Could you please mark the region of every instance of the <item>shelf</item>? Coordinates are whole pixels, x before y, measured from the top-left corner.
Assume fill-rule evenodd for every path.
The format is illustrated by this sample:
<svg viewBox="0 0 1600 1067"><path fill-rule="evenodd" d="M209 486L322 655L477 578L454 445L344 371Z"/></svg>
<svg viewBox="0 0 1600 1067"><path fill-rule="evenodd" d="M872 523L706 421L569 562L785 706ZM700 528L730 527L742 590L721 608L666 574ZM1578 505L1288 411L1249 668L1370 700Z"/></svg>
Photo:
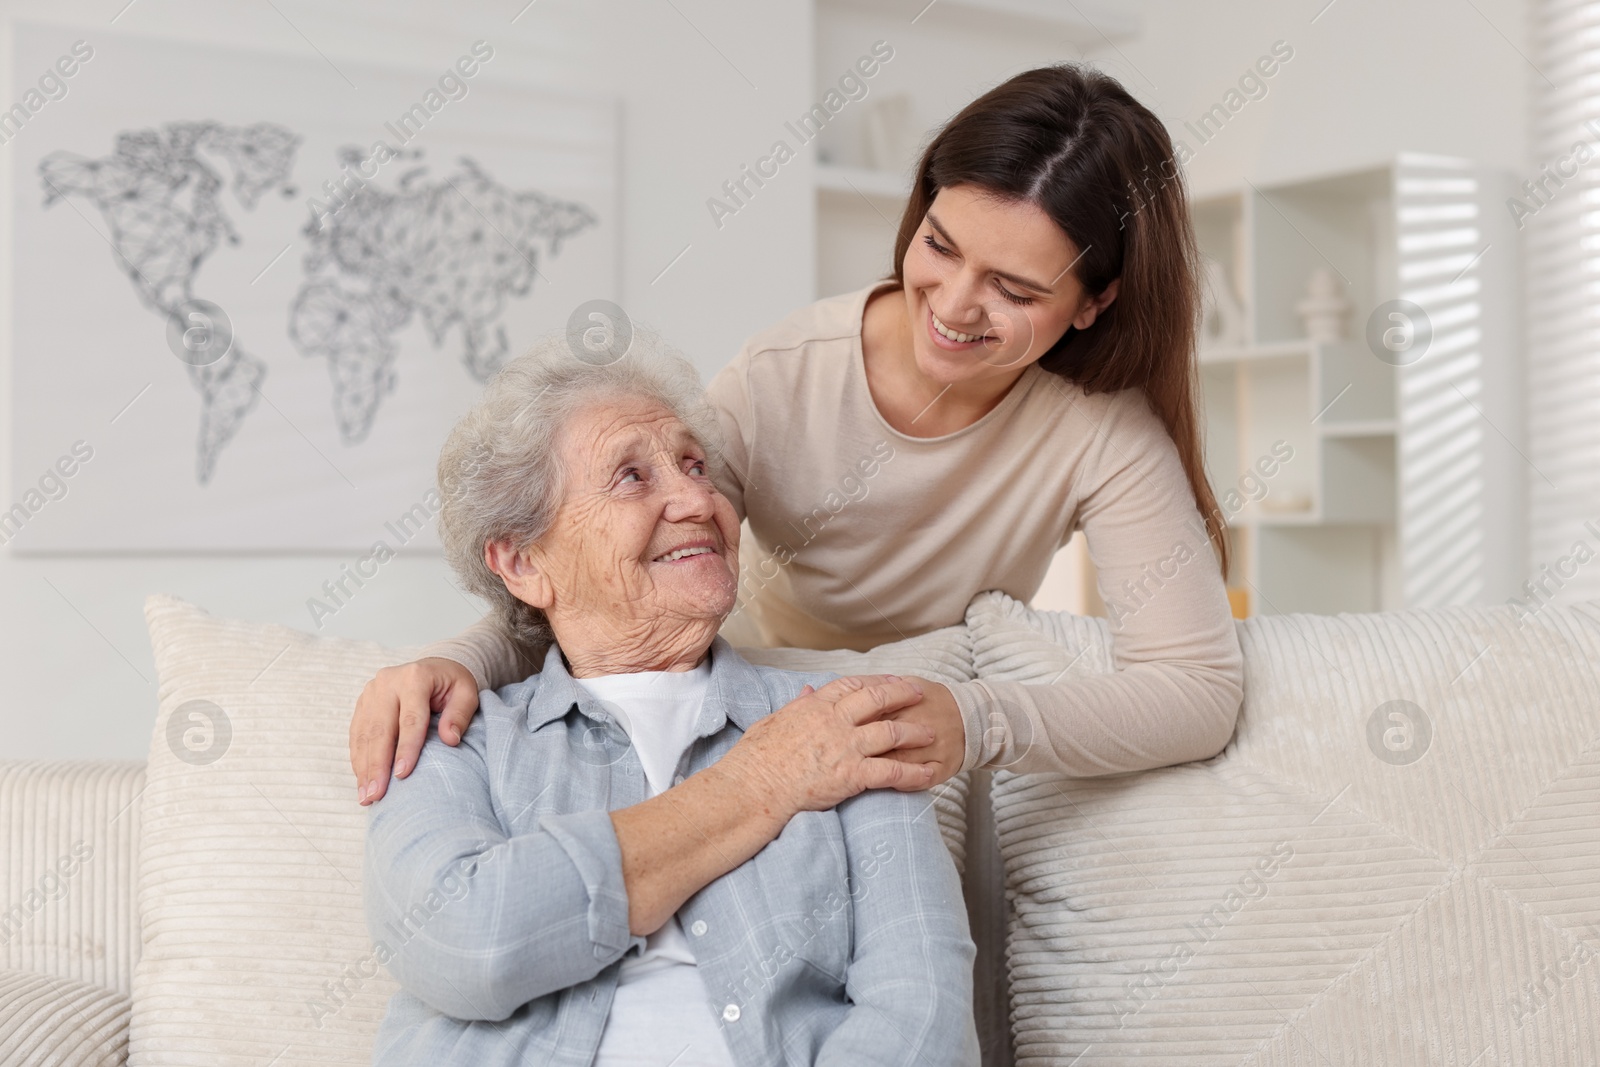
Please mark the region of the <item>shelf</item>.
<svg viewBox="0 0 1600 1067"><path fill-rule="evenodd" d="M1303 511L1295 512L1273 512L1257 511L1241 515L1230 521L1246 526L1261 526L1278 527L1323 525L1323 518L1314 508Z"/></svg>
<svg viewBox="0 0 1600 1067"><path fill-rule="evenodd" d="M899 202L908 198L909 182L904 176L892 172L868 168L819 163L815 169L815 184L819 193L857 195Z"/></svg>
<svg viewBox="0 0 1600 1067"><path fill-rule="evenodd" d="M1217 365L1275 359L1309 357L1314 342L1305 339L1266 344L1229 348L1199 349L1198 360L1203 365Z"/></svg>
<svg viewBox="0 0 1600 1067"><path fill-rule="evenodd" d="M1332 421L1319 424L1317 429L1323 437L1371 437L1394 436L1398 431L1398 423L1392 419L1373 419L1354 421Z"/></svg>
<svg viewBox="0 0 1600 1067"><path fill-rule="evenodd" d="M911 22L933 20L979 30L1007 30L1025 33L1053 35L1085 48L1132 40L1140 32L1141 20L1122 5L1099 0L1077 0L1071 4L1056 0L918 0L858 0L848 5L835 0L824 0L825 6L860 8L871 7Z"/></svg>

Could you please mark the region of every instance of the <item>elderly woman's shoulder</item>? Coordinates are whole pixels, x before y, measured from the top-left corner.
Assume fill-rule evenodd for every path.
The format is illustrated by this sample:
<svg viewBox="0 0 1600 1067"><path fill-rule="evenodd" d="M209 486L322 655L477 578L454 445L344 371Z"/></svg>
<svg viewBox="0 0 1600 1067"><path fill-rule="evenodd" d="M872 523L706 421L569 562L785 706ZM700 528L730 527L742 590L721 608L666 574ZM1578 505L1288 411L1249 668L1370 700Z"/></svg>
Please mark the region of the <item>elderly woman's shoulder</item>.
<svg viewBox="0 0 1600 1067"><path fill-rule="evenodd" d="M839 674L829 671L802 671L751 662L747 655L742 655L761 687L767 712L775 711L796 698L807 684L816 689L837 678ZM761 658L765 650L746 650L741 652Z"/></svg>
<svg viewBox="0 0 1600 1067"><path fill-rule="evenodd" d="M480 696L486 700L492 697L495 701L508 705L520 704L525 707L537 692L542 675L536 671L520 681L509 683L494 689L485 689L480 691Z"/></svg>
<svg viewBox="0 0 1600 1067"><path fill-rule="evenodd" d="M519 721L525 717L532 702L539 689L540 675L534 674L523 680L502 686L495 690L485 689L480 691L480 710L474 720L483 719L487 724L505 721Z"/></svg>

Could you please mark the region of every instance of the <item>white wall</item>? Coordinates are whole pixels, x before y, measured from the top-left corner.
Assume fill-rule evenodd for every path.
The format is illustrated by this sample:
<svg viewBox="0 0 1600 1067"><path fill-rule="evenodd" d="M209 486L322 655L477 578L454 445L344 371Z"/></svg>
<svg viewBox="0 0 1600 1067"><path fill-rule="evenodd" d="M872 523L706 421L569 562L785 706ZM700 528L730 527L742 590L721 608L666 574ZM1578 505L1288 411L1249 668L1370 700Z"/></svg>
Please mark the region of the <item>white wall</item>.
<svg viewBox="0 0 1600 1067"><path fill-rule="evenodd" d="M308 39L331 59L417 68L429 80L479 37L495 45L496 58L479 77L617 97L622 100L622 305L635 317L659 328L710 373L729 359L745 336L810 299L814 276L810 159L798 160L719 232L704 205L724 180L768 147L784 119L810 105L812 20L806 3L751 6L731 0L539 0L511 24L522 3L478 0L403 4L282 0L273 5L139 0L108 26L125 0L21 0L1 7L7 17L74 27L66 42L119 32L313 56ZM138 557L17 556L0 548L0 758L143 757L155 715L154 669L140 610L149 592L174 592L217 614L312 628L304 601L348 559L326 555ZM448 635L477 617L477 609L454 587L439 556L403 552L321 630L406 645ZM10 504L11 403L8 361L0 370L0 501ZM8 239L0 244L0 326L9 322L10 274L27 266L12 260ZM9 39L0 43L0 98L13 99ZM71 94L31 120L26 136L44 135L53 111L74 103ZM687 245L690 250L656 283L651 282ZM0 146L0 173L11 171L7 149Z"/></svg>
<svg viewBox="0 0 1600 1067"><path fill-rule="evenodd" d="M1526 61L1529 7L1525 0L1406 0L1293 0L1234 0L1198 4L1185 0L1137 0L1144 31L1134 42L1092 50L1093 59L1164 120L1170 132L1196 152L1187 168L1192 193L1202 196L1236 188L1243 179L1261 184L1379 163L1402 151L1449 154L1521 172L1527 164L1530 83L1539 77ZM1294 56L1269 80L1267 96L1247 104L1204 146L1184 127L1221 100L1248 67L1281 39L1294 49Z"/></svg>

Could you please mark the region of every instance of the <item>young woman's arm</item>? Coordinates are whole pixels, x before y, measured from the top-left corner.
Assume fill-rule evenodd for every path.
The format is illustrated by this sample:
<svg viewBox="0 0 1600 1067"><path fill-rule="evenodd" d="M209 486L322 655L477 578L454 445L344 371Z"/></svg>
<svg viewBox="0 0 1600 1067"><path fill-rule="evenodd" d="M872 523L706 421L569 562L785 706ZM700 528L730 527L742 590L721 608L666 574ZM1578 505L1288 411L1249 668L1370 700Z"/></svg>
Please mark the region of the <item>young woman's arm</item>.
<svg viewBox="0 0 1600 1067"><path fill-rule="evenodd" d="M526 650L500 628L493 614L488 614L456 636L439 640L425 647L423 658L440 658L450 660L467 668L479 690L488 689L494 690L523 680L540 670L540 663L534 658L543 654L543 649Z"/></svg>
<svg viewBox="0 0 1600 1067"><path fill-rule="evenodd" d="M392 775L403 778L415 767L429 731L430 715L439 712L438 735L449 745L458 743L478 709L480 690L497 688L523 680L538 670L529 653L496 625L492 616L486 616L458 636L430 644L417 661L382 669L367 683L358 699L350 725L351 764L358 781L358 800L365 805L384 796Z"/></svg>
<svg viewBox="0 0 1600 1067"><path fill-rule="evenodd" d="M1242 699L1242 656L1221 572L1172 441L1137 393L1120 394L1098 431L1077 513L1111 622L1115 673L1099 675L1070 674L1049 685L980 680L950 687L967 729L964 768L999 765L1020 773L1051 771L1079 777L1143 770L1217 755L1231 737Z"/></svg>

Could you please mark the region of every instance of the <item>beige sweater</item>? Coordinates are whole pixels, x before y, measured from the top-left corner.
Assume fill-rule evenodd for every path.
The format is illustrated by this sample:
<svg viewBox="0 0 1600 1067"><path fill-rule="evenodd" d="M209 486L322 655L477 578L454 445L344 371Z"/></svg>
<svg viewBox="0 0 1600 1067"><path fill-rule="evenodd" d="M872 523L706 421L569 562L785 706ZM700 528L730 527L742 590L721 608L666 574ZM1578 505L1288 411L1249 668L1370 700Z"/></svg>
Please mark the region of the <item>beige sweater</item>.
<svg viewBox="0 0 1600 1067"><path fill-rule="evenodd" d="M1056 551L1081 528L1113 620L1116 673L1041 686L980 680L952 687L966 725L965 769L983 765L1091 776L1151 768L1215 755L1230 737L1242 697L1242 661L1224 586L1174 445L1139 391L1091 395L1058 376L1031 366L995 408L971 427L937 438L906 437L885 423L869 395L861 349L862 314L871 288L817 302L751 338L708 387L725 432L722 487L750 528L743 545L740 605L725 630L737 643L859 650L962 622L967 604L979 592L997 589L1025 602L1035 594ZM427 653L463 662L484 688L498 688L530 673L511 642L486 619L456 638L430 646ZM1035 739L1026 752L1009 750L998 740L1006 735ZM1011 719L1009 731L993 730L993 712Z"/></svg>

